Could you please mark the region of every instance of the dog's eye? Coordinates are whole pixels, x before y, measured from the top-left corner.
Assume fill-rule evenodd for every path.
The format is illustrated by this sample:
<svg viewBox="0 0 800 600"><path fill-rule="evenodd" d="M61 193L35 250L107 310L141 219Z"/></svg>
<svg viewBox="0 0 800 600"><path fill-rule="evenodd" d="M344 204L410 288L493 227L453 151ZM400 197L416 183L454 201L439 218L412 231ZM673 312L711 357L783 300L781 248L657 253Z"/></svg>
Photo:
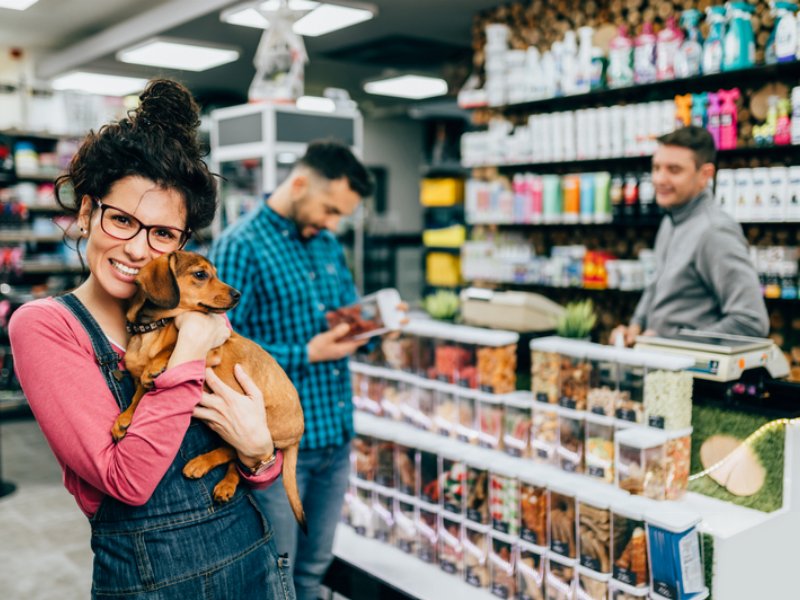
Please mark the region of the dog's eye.
<svg viewBox="0 0 800 600"><path fill-rule="evenodd" d="M198 280L205 280L209 277L207 272L203 271L198 271L192 274Z"/></svg>

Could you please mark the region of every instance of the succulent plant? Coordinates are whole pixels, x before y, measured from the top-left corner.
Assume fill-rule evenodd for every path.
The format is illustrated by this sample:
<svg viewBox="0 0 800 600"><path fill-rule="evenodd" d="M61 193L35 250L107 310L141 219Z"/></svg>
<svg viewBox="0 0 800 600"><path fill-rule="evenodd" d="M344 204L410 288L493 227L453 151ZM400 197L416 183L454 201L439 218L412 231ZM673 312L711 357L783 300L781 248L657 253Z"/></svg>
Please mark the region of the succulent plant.
<svg viewBox="0 0 800 600"><path fill-rule="evenodd" d="M427 296L423 300L423 308L433 317L438 319L453 320L458 313L460 306L459 296L455 292L447 290L437 290L436 292Z"/></svg>
<svg viewBox="0 0 800 600"><path fill-rule="evenodd" d="M566 305L564 314L559 319L557 325L557 334L563 337L584 339L589 336L596 323L597 319L591 299L583 301L570 303Z"/></svg>

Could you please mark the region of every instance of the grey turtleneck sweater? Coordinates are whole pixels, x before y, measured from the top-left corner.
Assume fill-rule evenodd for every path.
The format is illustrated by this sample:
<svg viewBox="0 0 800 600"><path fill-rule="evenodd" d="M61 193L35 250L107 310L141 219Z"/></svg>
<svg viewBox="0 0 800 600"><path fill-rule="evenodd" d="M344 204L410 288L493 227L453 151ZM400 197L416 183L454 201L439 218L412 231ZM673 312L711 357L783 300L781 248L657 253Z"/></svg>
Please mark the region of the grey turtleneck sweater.
<svg viewBox="0 0 800 600"><path fill-rule="evenodd" d="M661 336L669 337L682 328L761 337L768 335L769 321L757 274L748 253L748 246L740 225L714 203L710 192L705 191L685 205L670 210L661 222L655 241L656 278L645 290L637 306L632 321L644 330L653 329Z"/></svg>

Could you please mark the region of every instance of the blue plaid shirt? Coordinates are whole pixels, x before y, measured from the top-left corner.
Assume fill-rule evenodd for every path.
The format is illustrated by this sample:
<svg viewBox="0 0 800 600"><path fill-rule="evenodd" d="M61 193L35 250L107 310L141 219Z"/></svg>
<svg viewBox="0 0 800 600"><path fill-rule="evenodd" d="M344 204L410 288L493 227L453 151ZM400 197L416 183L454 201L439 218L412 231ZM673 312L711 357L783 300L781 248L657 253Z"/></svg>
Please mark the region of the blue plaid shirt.
<svg viewBox="0 0 800 600"><path fill-rule="evenodd" d="M278 361L298 390L305 417L305 430L300 449L317 449L348 443L354 433L352 398L347 359L309 364L306 345L316 335L328 329L325 312L355 302L357 297L352 277L346 265L342 248L334 236L326 230L309 240L302 239L295 224L265 205L247 215L225 230L212 246L209 255L221 279L243 293L240 302L228 315L234 330L258 343Z"/></svg>

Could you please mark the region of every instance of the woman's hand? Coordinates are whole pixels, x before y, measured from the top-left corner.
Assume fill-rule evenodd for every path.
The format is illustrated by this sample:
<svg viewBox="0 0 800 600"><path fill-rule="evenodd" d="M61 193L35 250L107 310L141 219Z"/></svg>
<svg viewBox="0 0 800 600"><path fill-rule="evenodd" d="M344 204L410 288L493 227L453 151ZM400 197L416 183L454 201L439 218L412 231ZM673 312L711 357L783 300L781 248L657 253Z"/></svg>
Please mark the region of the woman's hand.
<svg viewBox="0 0 800 600"><path fill-rule="evenodd" d="M217 314L208 314L195 311L188 311L175 317L175 325L178 330L178 338L168 364L169 368L195 360L205 360L209 351L224 344L231 335L231 330L224 316Z"/></svg>
<svg viewBox="0 0 800 600"><path fill-rule="evenodd" d="M254 466L274 453L273 441L267 425L266 414L262 393L238 363L234 368L234 374L245 393L240 393L227 385L210 369L206 369L206 383L213 393L204 392L201 402L195 407L193 416L203 421L224 440L236 449L240 460L246 466Z"/></svg>

